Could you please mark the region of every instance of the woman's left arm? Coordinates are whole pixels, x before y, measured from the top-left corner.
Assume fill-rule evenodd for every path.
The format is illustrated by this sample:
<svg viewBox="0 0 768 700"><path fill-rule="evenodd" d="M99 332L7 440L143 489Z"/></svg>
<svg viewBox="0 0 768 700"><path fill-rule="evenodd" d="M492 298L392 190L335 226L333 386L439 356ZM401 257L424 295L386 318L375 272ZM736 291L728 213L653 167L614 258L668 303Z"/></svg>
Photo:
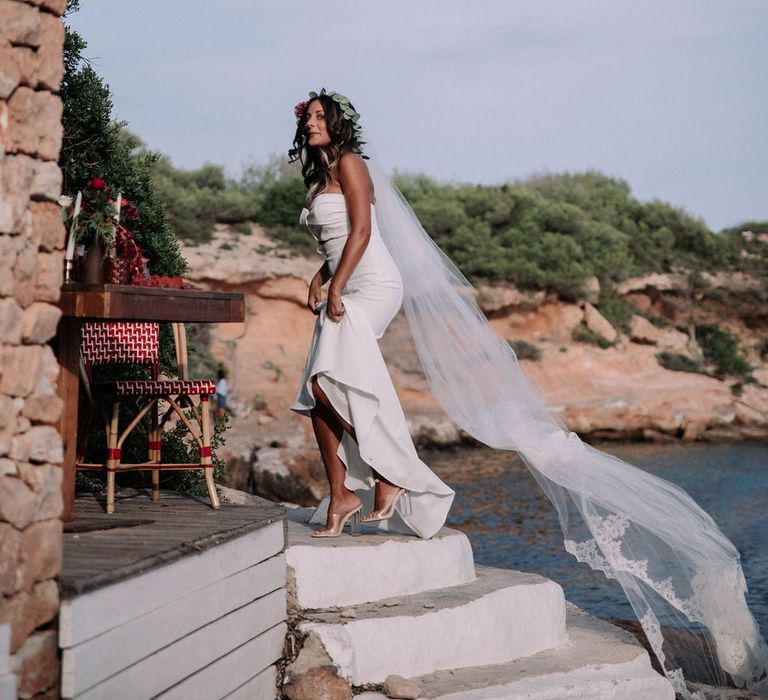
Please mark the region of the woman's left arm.
<svg viewBox="0 0 768 700"><path fill-rule="evenodd" d="M339 180L344 194L350 221L350 231L338 265L329 285L328 300L329 307L328 313L332 320L341 320L341 291L365 252L371 235L370 186L370 179L364 161L357 155L349 153L342 157L339 166Z"/></svg>

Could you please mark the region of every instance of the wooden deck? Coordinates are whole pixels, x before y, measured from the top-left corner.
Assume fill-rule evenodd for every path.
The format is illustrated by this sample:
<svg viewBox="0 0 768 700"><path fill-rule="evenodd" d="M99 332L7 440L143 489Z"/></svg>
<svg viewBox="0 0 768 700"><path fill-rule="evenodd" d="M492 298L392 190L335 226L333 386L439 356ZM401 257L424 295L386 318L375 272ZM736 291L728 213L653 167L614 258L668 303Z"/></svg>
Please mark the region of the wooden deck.
<svg viewBox="0 0 768 700"><path fill-rule="evenodd" d="M158 503L152 503L149 493L124 489L118 495L115 515L106 515L102 499L84 494L76 503L77 519L65 524L63 569L60 578L62 598L59 614L59 644L62 655L61 697L76 700L155 698L178 700L193 698L276 698L277 664L282 654L286 631L286 519L283 507L255 497L244 505L224 505L214 511L205 500L162 491Z"/></svg>
<svg viewBox="0 0 768 700"><path fill-rule="evenodd" d="M62 572L59 577L61 597L67 599L138 575L191 554L200 552L279 521L285 522L285 510L280 506L265 500L245 505L222 505L219 510L213 510L206 500L162 491L158 502L152 502L147 491L122 490L117 497L115 515L106 515L103 503L91 494L78 495L76 502L77 521L65 524Z"/></svg>

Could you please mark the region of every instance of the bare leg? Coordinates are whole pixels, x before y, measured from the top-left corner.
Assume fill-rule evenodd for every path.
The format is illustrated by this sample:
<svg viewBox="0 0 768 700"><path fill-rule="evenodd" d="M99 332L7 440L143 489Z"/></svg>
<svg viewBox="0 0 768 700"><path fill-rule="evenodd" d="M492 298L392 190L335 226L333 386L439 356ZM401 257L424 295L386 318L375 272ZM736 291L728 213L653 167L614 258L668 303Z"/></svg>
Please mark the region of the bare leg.
<svg viewBox="0 0 768 700"><path fill-rule="evenodd" d="M354 427L341 417L335 409L327 396L320 386L317 380L317 376L313 376L311 384L312 391L316 401L316 408L318 403L319 404L327 409L336 419L345 431L347 431L356 441L356 433Z"/></svg>
<svg viewBox="0 0 768 700"><path fill-rule="evenodd" d="M312 413L313 426L319 446L322 438L327 440L327 432L330 428L333 436L329 441L328 448L330 455L327 459L322 446L320 447L331 489L331 501L329 505L328 513L347 513L355 503L348 496L351 492L343 486L346 468L336 454L341 437L341 431L345 430L356 440L355 428L340 416L314 377L312 381L312 391L316 401L316 406ZM385 478L375 470L373 470L376 480L373 515L387 509L392 499L400 487ZM340 488L334 489L335 480L340 480ZM360 502L355 495L355 501ZM334 493L341 494L334 497ZM333 465L329 470L329 464Z"/></svg>
<svg viewBox="0 0 768 700"><path fill-rule="evenodd" d="M316 399L316 404L311 413L312 424L325 467L330 487L330 502L328 510L328 523L330 523L332 513L338 515L347 513L357 507L360 503L360 499L343 484L347 470L337 454L343 431L346 429L354 438L354 428L348 423L342 419L331 405L327 397L317 383L316 379L312 380L312 389ZM323 533L328 527L317 532Z"/></svg>

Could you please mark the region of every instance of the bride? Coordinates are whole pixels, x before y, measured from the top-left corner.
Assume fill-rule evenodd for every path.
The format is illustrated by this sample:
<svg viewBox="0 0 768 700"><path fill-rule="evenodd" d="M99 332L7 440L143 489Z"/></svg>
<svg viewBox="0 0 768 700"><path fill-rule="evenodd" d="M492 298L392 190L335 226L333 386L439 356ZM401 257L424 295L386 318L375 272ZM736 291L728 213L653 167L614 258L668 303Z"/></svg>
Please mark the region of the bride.
<svg viewBox="0 0 768 700"><path fill-rule="evenodd" d="M369 512L362 519L382 529L433 536L443 524L455 494L418 458L401 408L377 342L396 313L403 307L430 389L441 406L459 427L489 447L517 451L557 510L567 552L621 585L658 659L681 698L704 698L686 686L686 680L706 679L723 686L731 682L768 698L768 648L745 601L746 586L737 550L708 515L680 488L584 443L549 411L541 394L525 376L510 345L492 331L476 303L471 284L422 228L414 212L378 165L366 166L359 115L345 96L322 90L296 106L297 129L290 157L301 160L308 198L300 219L317 241L325 262L310 284L308 305L317 318L302 380L292 410L310 416L331 487L326 526L315 536L338 536L348 520L357 529L365 501L375 489ZM330 280L328 299L321 301L321 287Z"/></svg>
<svg viewBox="0 0 768 700"><path fill-rule="evenodd" d="M318 316L299 392L291 410L310 416L330 486L326 527L315 532L314 537L338 537L350 517L355 532L361 522L375 523L382 529L409 532L428 538L442 527L455 494L418 458L400 403L377 343L401 307L404 293L401 275L378 230L373 183L360 153L359 128L347 115L355 111L347 99L333 92L296 106L299 121L295 153L305 151L303 173L310 194L300 220L317 240L325 261L310 283L308 306ZM363 502L354 491L375 487L373 509L361 518ZM321 287L330 279L327 302L321 301Z"/></svg>

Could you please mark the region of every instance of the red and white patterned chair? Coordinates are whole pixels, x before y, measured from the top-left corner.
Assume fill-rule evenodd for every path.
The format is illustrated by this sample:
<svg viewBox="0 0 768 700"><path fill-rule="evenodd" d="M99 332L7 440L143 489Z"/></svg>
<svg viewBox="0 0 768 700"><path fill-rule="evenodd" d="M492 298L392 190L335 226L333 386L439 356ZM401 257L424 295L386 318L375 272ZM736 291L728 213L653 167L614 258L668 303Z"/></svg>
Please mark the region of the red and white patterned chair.
<svg viewBox="0 0 768 700"><path fill-rule="evenodd" d="M213 468L211 458L211 424L208 396L215 393L215 380L158 379L159 341L159 324L151 322L87 322L83 327L81 342L81 358L89 392L111 400L111 414L106 422L107 451L105 464L88 464L81 460L85 450L85 442L80 445L76 469L107 469L107 513L113 513L115 506L115 476L118 471L139 470L152 470L152 501L159 500L159 471L175 469L203 469L212 507L219 508L219 501L213 479ZM199 447L199 462L190 464L161 463L161 430L168 418L174 414L186 427ZM148 462L137 464L122 464L121 451L126 438L147 415L150 421ZM93 382L93 367L108 364L127 364L150 365L151 380L118 380L97 383ZM139 411L121 434L119 427L121 401L126 397L139 398ZM180 375L186 376L186 346L182 324L174 324ZM170 404L162 419L158 421L158 403L162 400ZM185 409L192 411L196 427L186 414ZM199 397L198 403L194 403L191 397Z"/></svg>

